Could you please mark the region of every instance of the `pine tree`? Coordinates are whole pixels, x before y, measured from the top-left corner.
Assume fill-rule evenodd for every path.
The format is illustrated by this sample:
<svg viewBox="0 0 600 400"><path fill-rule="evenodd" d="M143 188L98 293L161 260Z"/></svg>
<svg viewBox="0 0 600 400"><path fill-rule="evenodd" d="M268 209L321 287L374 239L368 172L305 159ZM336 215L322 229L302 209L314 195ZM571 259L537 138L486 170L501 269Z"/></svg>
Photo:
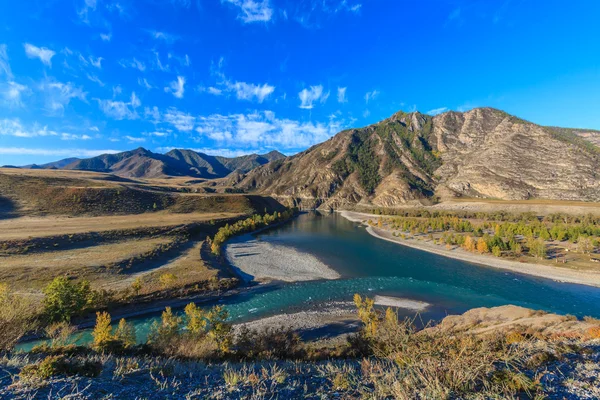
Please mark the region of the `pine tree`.
<svg viewBox="0 0 600 400"><path fill-rule="evenodd" d="M136 344L136 334L135 327L122 318L119 323L115 332L114 338L122 344L124 348L128 348Z"/></svg>
<svg viewBox="0 0 600 400"><path fill-rule="evenodd" d="M111 319L110 315L106 312L97 312L96 324L92 333L93 339L93 347L98 348L102 348L112 341L113 338L112 333Z"/></svg>

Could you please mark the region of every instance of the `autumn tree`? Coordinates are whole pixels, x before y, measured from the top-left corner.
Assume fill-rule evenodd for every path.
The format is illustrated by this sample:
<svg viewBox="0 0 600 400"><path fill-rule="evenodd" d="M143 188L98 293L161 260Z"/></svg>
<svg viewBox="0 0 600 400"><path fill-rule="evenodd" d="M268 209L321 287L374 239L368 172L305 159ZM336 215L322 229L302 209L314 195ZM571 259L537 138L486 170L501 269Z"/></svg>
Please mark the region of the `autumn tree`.
<svg viewBox="0 0 600 400"><path fill-rule="evenodd" d="M137 341L135 328L132 324L127 322L123 317L119 322L119 323L115 331L114 338L122 344L124 348L128 348L135 345Z"/></svg>
<svg viewBox="0 0 600 400"><path fill-rule="evenodd" d="M97 349L104 349L113 339L111 321L110 315L106 312L97 312L96 324L94 328L92 333L93 341L93 347Z"/></svg>
<svg viewBox="0 0 600 400"><path fill-rule="evenodd" d="M475 242L471 236L469 234L468 237L467 235L463 244L463 248L468 251L470 252L474 252L476 248L476 246Z"/></svg>
<svg viewBox="0 0 600 400"><path fill-rule="evenodd" d="M476 249L477 247L477 252L481 254L490 252L487 244L484 238L482 237L480 237L477 242Z"/></svg>

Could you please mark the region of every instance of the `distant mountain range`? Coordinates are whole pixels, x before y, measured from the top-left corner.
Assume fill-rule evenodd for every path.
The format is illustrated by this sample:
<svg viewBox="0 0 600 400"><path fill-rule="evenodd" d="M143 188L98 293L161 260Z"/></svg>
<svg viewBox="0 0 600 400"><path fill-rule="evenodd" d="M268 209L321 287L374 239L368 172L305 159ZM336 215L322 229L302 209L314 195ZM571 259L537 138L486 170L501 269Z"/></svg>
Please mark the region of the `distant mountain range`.
<svg viewBox="0 0 600 400"><path fill-rule="evenodd" d="M276 151L261 155L255 154L232 158L212 156L190 150L176 149L164 154L157 154L141 148L116 154L107 154L87 159L68 159L30 168L58 168L106 172L129 178L147 178L171 176L186 176L210 179L228 177L224 184L240 191L272 196L285 203L305 207L340 208L357 204L370 206L393 207L461 197L516 200L533 198L586 201L600 201L600 131L540 126L492 108L479 108L466 112L448 112L434 116L413 112L399 112L387 119L367 127L342 131L328 140L288 158Z"/></svg>
<svg viewBox="0 0 600 400"><path fill-rule="evenodd" d="M251 171L235 185L241 190L254 191L273 196L288 203L310 207L341 208L348 205L359 204L389 207L453 198L458 196L499 199L525 199L534 198L589 201L600 201L600 131L538 126L493 108L478 108L464 113L451 111L433 117L417 112L399 112L387 119L362 129L350 129L339 133L330 139L299 154L258 167Z"/></svg>
<svg viewBox="0 0 600 400"><path fill-rule="evenodd" d="M254 154L231 158L212 156L190 150L174 149L165 154L154 153L141 147L134 150L113 154L105 154L86 159L70 158L41 165L36 164L24 166L21 168L81 170L110 173L127 178L156 178L168 176L186 176L211 179L224 177L235 171L239 174L244 174L255 168L268 162L285 158L283 154L277 151L273 151L262 155Z"/></svg>

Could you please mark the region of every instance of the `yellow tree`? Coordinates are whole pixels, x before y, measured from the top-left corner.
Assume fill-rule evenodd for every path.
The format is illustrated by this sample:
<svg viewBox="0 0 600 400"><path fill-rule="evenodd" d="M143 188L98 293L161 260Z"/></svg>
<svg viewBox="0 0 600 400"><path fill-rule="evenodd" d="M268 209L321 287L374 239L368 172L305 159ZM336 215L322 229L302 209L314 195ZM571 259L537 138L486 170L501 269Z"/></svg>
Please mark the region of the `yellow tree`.
<svg viewBox="0 0 600 400"><path fill-rule="evenodd" d="M111 319L110 315L106 312L97 312L96 324L92 333L93 339L93 346L97 348L101 348L111 341L113 339L112 332Z"/></svg>
<svg viewBox="0 0 600 400"><path fill-rule="evenodd" d="M200 335L206 332L207 325L208 321L205 312L193 303L189 303L184 310L186 317L187 322L186 324L186 328L188 332L194 335Z"/></svg>
<svg viewBox="0 0 600 400"><path fill-rule="evenodd" d="M471 236L467 236L465 239L463 246L464 249L471 252L474 252L476 247L475 242Z"/></svg>
<svg viewBox="0 0 600 400"><path fill-rule="evenodd" d="M488 246L486 242L483 238L480 237L477 242L477 251L481 254L490 252Z"/></svg>
<svg viewBox="0 0 600 400"><path fill-rule="evenodd" d="M126 320L122 318L119 322L118 326L115 332L114 338L122 343L123 347L128 348L136 344L136 336L135 327L131 324L126 322Z"/></svg>

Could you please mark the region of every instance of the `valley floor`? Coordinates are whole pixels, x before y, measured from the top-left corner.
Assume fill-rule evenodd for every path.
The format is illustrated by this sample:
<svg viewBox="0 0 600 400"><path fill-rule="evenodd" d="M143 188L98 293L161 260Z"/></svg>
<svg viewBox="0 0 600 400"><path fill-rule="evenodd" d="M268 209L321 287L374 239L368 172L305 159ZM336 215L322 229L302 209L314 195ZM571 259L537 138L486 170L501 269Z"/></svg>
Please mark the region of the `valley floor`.
<svg viewBox="0 0 600 400"><path fill-rule="evenodd" d="M556 281L600 287L600 269L596 271L588 270L584 271L564 267L531 263L501 259L492 256L471 253L455 246L448 250L444 246L436 244L428 239L405 239L392 235L392 230L370 226L365 222L370 219L376 220L382 216L378 215L351 211L341 211L340 215L351 221L366 224L367 232L377 238L431 253L460 260L519 273L551 279Z"/></svg>

